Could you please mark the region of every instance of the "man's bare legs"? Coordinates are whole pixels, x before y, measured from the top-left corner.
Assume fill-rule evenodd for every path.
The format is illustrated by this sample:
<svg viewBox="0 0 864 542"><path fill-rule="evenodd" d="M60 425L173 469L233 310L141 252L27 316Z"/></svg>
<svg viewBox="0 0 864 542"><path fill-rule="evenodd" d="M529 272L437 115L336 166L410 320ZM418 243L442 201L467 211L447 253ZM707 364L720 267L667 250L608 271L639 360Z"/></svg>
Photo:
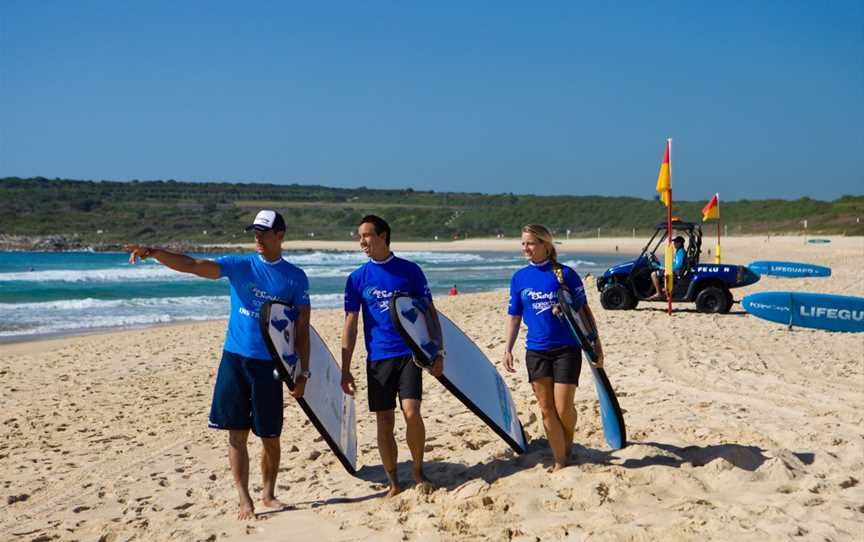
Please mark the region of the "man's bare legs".
<svg viewBox="0 0 864 542"><path fill-rule="evenodd" d="M261 462L262 480L263 484L262 495L262 503L269 508L287 508L287 505L276 498L275 493L276 480L279 468L281 451L279 437L267 438L261 438L263 448Z"/></svg>
<svg viewBox="0 0 864 542"><path fill-rule="evenodd" d="M657 300L661 299L665 297L665 293L663 288L660 283L661 276L657 271L653 271L650 276L655 293L647 299L650 300Z"/></svg>
<svg viewBox="0 0 864 542"><path fill-rule="evenodd" d="M406 399L401 402L406 425L406 439L412 458L412 466L413 476L420 490L426 492L433 487L423 472L423 460L425 441L425 427L420 410L421 401L414 399ZM398 450L394 435L395 425L395 410L376 412L377 430L377 439L380 457L390 485L387 497L396 496L401 490L397 473Z"/></svg>
<svg viewBox="0 0 864 542"><path fill-rule="evenodd" d="M249 492L249 472L250 464L248 452L248 440L249 430L229 430L229 462L239 497L238 519L243 520L253 519L255 515L253 502ZM283 508L287 506L275 497L275 487L281 452L279 438L261 438L263 447L261 465L263 485L262 494L262 503L269 508Z"/></svg>
<svg viewBox="0 0 864 542"><path fill-rule="evenodd" d="M387 494L387 497L393 497L401 491L399 484L397 472L397 464L398 450L394 436L395 418L394 410L376 412L377 432L377 441L379 452L384 469L390 484L390 489Z"/></svg>
<svg viewBox="0 0 864 542"><path fill-rule="evenodd" d="M250 496L248 487L249 477L249 458L247 445L249 430L229 430L229 462L232 473L239 496L239 505L237 518L241 520L253 519L255 517L254 510L254 505Z"/></svg>
<svg viewBox="0 0 864 542"><path fill-rule="evenodd" d="M422 418L421 411L421 401L416 399L405 399L401 401L403 413L406 423L406 436L407 442L412 458L412 467L413 475L419 491L428 492L433 489L431 482L425 475L423 471L423 463L425 440L425 425Z"/></svg>

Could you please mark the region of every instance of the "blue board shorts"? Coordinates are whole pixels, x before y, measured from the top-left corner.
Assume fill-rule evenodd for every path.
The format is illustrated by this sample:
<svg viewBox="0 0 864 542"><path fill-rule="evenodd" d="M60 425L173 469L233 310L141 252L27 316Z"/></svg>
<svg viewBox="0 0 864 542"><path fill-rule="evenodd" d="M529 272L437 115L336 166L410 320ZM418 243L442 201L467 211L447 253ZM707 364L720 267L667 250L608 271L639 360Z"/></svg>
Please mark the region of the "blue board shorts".
<svg viewBox="0 0 864 542"><path fill-rule="evenodd" d="M271 360L249 358L224 350L218 371L208 423L211 428L235 430L251 430L258 437L267 438L280 437L283 423L283 393L282 382L273 378L275 363Z"/></svg>

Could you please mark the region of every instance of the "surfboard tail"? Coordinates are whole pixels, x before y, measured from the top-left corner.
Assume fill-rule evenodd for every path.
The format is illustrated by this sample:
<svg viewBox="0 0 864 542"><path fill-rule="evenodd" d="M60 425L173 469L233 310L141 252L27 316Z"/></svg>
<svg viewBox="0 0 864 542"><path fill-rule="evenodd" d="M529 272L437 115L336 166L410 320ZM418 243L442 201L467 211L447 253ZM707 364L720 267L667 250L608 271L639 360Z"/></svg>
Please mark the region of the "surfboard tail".
<svg viewBox="0 0 864 542"><path fill-rule="evenodd" d="M437 379L444 387L470 410L476 415L514 450L520 455L525 453L527 440L521 421L517 420L520 433L522 437L522 442L520 443L494 421L454 384L445 376L443 375Z"/></svg>
<svg viewBox="0 0 864 542"><path fill-rule="evenodd" d="M622 411L618 402L617 398L605 372L602 368L591 367L599 402L601 419L603 426L604 437L610 447L614 450L623 448L627 445L626 432Z"/></svg>

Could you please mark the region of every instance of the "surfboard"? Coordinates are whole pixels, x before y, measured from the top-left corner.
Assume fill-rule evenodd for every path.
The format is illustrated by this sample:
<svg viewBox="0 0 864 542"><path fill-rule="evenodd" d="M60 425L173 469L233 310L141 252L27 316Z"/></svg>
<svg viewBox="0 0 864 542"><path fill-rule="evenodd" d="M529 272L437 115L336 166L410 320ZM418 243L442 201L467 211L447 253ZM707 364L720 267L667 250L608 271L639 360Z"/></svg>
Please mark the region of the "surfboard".
<svg viewBox="0 0 864 542"><path fill-rule="evenodd" d="M310 326L310 353L309 368L311 375L306 384L303 397L297 400L298 404L344 467L352 475L356 474L357 456L356 412L354 398L344 393L341 387L341 368L315 329ZM298 309L278 301L270 301L263 305L260 312L260 324L265 342L275 364L279 379L283 381L289 389L294 389L294 377L300 366L295 349L294 323L299 313Z"/></svg>
<svg viewBox="0 0 864 542"><path fill-rule="evenodd" d="M806 242L813 244L824 244L831 243L831 239L814 238L816 239L810 239Z"/></svg>
<svg viewBox="0 0 864 542"><path fill-rule="evenodd" d="M604 369L595 367L591 364L596 358L596 353L590 335L596 336L596 330L591 329L590 323L580 312L574 308L572 297L569 291L564 288L560 288L557 293L560 308L572 334L579 344L588 359L592 373L599 402L601 419L603 426L604 437L610 448L617 450L627 446L626 433L626 428L621 409L614 391Z"/></svg>
<svg viewBox="0 0 864 542"><path fill-rule="evenodd" d="M517 453L522 454L527 450L527 439L509 389L501 376L488 358L457 326L439 311L438 316L442 331L446 355L443 374L438 379L445 388L482 420ZM424 367L432 365L440 347L432 340L426 316L428 305L425 301L413 298L397 291L390 301L390 317L400 335L412 351L418 364Z"/></svg>
<svg viewBox="0 0 864 542"><path fill-rule="evenodd" d="M859 297L799 292L760 292L745 296L740 302L746 311L756 317L790 326L796 326L835 331L864 332L864 298Z"/></svg>
<svg viewBox="0 0 864 542"><path fill-rule="evenodd" d="M790 278L813 277L827 277L831 275L831 268L812 264L797 262L773 261L753 261L748 266L751 270L761 275L767 275Z"/></svg>

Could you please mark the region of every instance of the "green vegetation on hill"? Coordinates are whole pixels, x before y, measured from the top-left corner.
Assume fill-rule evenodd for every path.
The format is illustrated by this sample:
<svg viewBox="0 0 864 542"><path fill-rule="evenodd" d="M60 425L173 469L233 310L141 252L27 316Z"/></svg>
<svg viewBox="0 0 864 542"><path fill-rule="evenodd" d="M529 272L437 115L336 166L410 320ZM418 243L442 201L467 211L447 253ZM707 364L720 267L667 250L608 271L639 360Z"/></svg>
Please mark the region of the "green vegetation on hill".
<svg viewBox="0 0 864 542"><path fill-rule="evenodd" d="M429 191L328 188L323 186L244 183L190 183L171 180L122 182L0 177L0 234L16 236L60 236L83 243L153 242L222 243L249 240L243 228L260 208L273 208L283 213L289 226L286 238L349 239L362 215L374 212L388 219L400 239L449 239L459 237L517 236L521 225L531 222L545 223L563 237L568 229L573 237L603 235L642 235L665 218L665 208L657 201L634 198L585 196L545 196L440 192ZM779 233L801 233L806 218L809 233L864 235L864 225L857 220L864 217L864 196L846 196L831 202L810 199L721 201L721 216L730 234ZM675 215L683 220L700 221L703 202L675 202Z"/></svg>

